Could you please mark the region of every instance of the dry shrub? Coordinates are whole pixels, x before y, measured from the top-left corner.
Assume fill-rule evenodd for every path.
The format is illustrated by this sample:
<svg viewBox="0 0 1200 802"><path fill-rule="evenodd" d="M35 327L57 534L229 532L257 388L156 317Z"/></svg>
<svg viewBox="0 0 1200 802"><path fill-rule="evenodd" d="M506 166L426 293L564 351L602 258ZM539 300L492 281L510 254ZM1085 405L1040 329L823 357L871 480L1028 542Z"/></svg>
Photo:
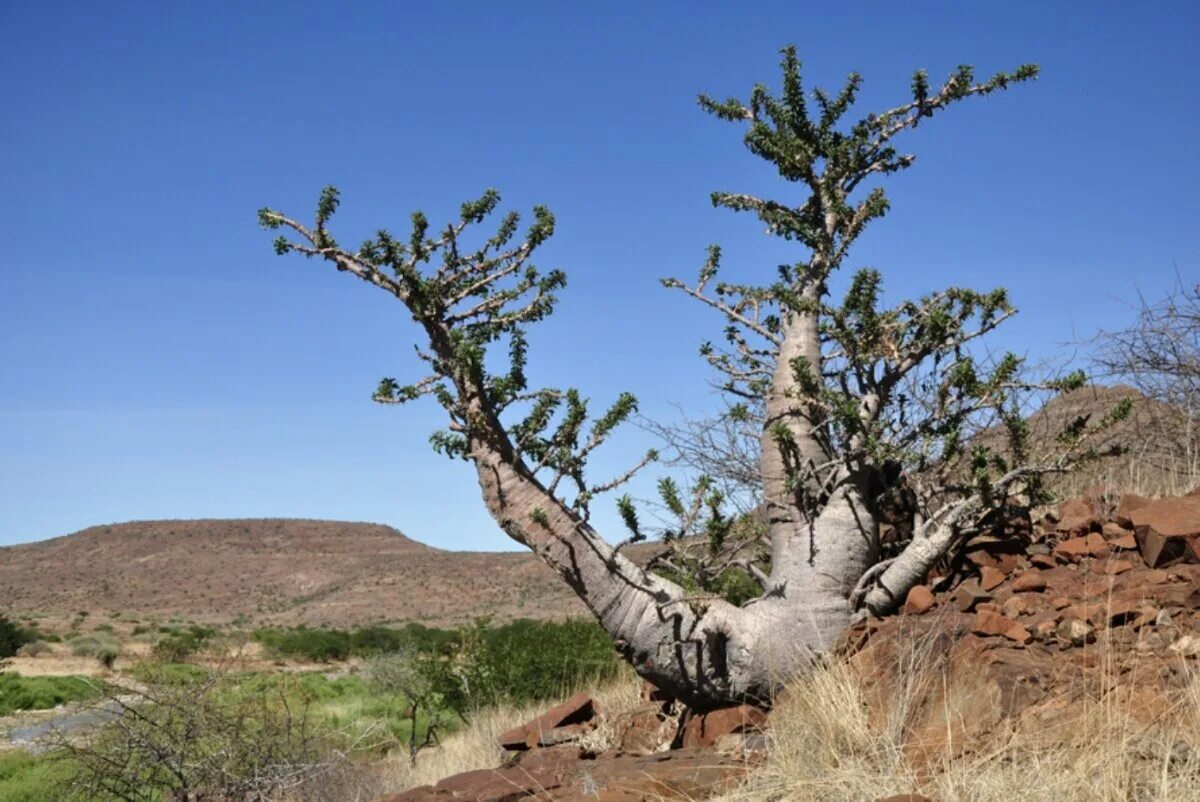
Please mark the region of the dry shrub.
<svg viewBox="0 0 1200 802"><path fill-rule="evenodd" d="M829 665L791 685L773 713L766 761L740 789L722 798L727 802L746 800L874 800L894 794L921 793L939 801L1008 802L1013 799L1053 802L1119 802L1161 800L1200 800L1200 681L1193 677L1185 692L1158 699L1163 711L1149 717L1134 687L1117 683L1117 676L1100 677L1054 716L1021 718L1015 725L993 719L971 729L987 691L965 674L956 681L946 670L945 652L919 641L903 648L897 673L902 681L880 688L845 662ZM913 753L912 733L918 718L923 726L942 721L955 748ZM941 683L944 693L934 695L942 709L929 711L929 690ZM965 726L970 732L966 742L951 737ZM1120 690L1101 695L1098 688L1115 686Z"/></svg>

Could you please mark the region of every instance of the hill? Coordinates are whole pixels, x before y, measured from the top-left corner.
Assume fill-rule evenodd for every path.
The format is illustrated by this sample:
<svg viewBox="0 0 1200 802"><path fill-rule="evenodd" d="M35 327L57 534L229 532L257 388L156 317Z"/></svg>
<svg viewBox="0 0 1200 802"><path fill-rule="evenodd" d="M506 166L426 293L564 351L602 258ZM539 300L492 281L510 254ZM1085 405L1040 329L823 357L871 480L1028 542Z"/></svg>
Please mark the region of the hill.
<svg viewBox="0 0 1200 802"><path fill-rule="evenodd" d="M263 624L353 625L383 621L417 621L432 625L459 624L487 614L500 621L516 618L559 618L586 613L583 605L557 576L529 553L448 552L418 543L392 528L377 524L285 519L143 521L94 527L47 541L0 548L0 611L67 617L86 610L93 616L117 613L127 617L159 617L201 622L225 622L241 617Z"/></svg>

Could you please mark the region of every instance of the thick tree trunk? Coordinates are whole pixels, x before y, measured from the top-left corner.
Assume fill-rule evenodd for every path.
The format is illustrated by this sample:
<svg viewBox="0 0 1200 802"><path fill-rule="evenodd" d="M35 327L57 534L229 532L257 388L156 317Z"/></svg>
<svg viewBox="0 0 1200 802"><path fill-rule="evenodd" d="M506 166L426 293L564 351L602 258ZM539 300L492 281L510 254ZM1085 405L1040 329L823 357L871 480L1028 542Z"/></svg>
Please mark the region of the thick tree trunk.
<svg viewBox="0 0 1200 802"><path fill-rule="evenodd" d="M733 701L767 702L780 685L809 668L818 654L826 650L849 621L848 593L856 567L855 550L838 547L856 541L855 507L848 494L814 522L810 543L788 551L788 561L772 573L781 583L776 593L740 608L714 596L688 594L679 586L645 571L616 550L556 500L519 465L513 466L498 452L480 443L472 453L488 509L508 534L531 549L565 579L614 639L623 657L648 681L693 705L706 706Z"/></svg>
<svg viewBox="0 0 1200 802"><path fill-rule="evenodd" d="M777 442L764 433L763 450L774 557L767 595L740 608L712 595L689 594L681 587L646 571L630 561L546 490L514 453L498 425L483 427L473 434L470 453L490 512L509 535L531 549L569 584L613 638L623 657L644 677L662 689L697 707L747 699L767 703L779 686L810 668L817 655L829 649L851 620L850 593L876 555L875 522L855 481L842 476L817 515L801 507L798 494L789 489L787 473ZM767 404L775 422L788 427L802 456L814 462L825 459L823 449L787 388L796 382L790 366L778 373L778 391ZM805 321L806 333L794 351L819 369L819 350L814 321Z"/></svg>

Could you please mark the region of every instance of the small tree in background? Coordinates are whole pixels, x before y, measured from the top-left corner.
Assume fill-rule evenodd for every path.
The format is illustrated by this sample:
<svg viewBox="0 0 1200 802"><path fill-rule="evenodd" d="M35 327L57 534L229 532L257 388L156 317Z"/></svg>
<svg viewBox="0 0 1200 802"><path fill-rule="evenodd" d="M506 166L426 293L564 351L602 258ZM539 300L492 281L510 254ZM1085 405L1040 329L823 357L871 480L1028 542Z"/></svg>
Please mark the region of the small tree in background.
<svg viewBox="0 0 1200 802"><path fill-rule="evenodd" d="M1029 65L980 81L964 66L935 88L922 70L914 74L909 102L847 123L862 81L852 74L838 93L804 92L795 51L783 51L781 94L756 85L747 101L699 99L704 111L746 128L745 144L801 193L790 203L725 192L712 195L716 205L756 215L772 233L796 244L799 258L750 286L719 281L721 249L713 245L693 285L672 278L663 282L713 307L725 320L724 344L701 349L734 401L730 414L756 423L769 562L751 567L762 593L738 607L707 591L698 593L635 565L591 524L591 505L657 456L653 451L621 476L596 478L588 469L589 458L637 408L633 395L623 394L598 416L577 389L528 386L526 328L551 314L565 274L537 270L530 258L553 232L554 218L545 207L535 207L532 225L518 238L519 217L509 212L486 239L468 235L500 204L494 190L463 206L459 219L435 234L419 211L406 238L383 230L355 249L343 247L327 228L340 200L335 188L323 190L312 226L267 208L258 215L263 226L293 232L276 240L276 252L322 258L404 303L423 336L419 354L430 372L413 383L384 378L373 397L383 404L404 404L430 395L445 409L450 425L431 439L436 451L473 463L488 510L507 534L536 553L572 587L614 639L621 654L649 681L693 704L769 697L777 683L808 669L860 611L887 612L957 543L992 526L997 511L1028 502L1042 473L1065 470L1087 454L1086 439L1100 421L1075 420L1052 454L1028 455L1021 416L1021 360L1011 354L982 365L968 347L1015 313L1004 292L952 288L887 308L882 303L882 275L872 268L857 271L842 298L832 299L828 280L847 262L850 247L889 207L878 180L911 167L915 158L896 149L897 138L967 98L984 96L1037 76ZM672 540L703 533L711 543L728 537L735 523L714 480L701 476L692 488L662 482L663 504L678 520ZM895 556L881 562L879 519L899 491L908 535ZM1002 423L1011 434L1005 453L970 445L971 430ZM634 504L625 496L617 502L633 541L645 536ZM1081 375L1042 388L1078 387Z"/></svg>
<svg viewBox="0 0 1200 802"><path fill-rule="evenodd" d="M1180 276L1166 296L1151 303L1140 296L1135 321L1124 329L1100 335L1097 362L1100 371L1130 382L1146 396L1172 404L1184 410L1195 419L1200 418L1200 283L1188 287Z"/></svg>

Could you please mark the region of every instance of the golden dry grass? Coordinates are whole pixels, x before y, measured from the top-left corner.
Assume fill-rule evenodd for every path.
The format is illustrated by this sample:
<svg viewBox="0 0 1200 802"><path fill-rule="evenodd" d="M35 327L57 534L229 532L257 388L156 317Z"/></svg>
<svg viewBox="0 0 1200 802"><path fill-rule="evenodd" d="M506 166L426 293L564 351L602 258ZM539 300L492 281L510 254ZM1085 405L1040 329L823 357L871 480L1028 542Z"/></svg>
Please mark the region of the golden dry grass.
<svg viewBox="0 0 1200 802"><path fill-rule="evenodd" d="M766 761L740 789L721 798L725 802L756 800L874 800L896 794L921 793L941 802L1009 802L1016 799L1034 802L1138 802L1200 800L1200 681L1194 678L1185 692L1164 701L1163 712L1151 717L1127 692L1076 700L1049 721L1000 726L972 740L961 754L936 753L924 763L912 760L905 748L909 715L922 696L922 683L943 681L914 661L901 672L908 679L899 687L884 689L880 712L878 689L867 685L853 669L841 663L821 670L790 686L773 715ZM958 707L979 701L974 688L947 689L942 717L949 728L973 713Z"/></svg>

